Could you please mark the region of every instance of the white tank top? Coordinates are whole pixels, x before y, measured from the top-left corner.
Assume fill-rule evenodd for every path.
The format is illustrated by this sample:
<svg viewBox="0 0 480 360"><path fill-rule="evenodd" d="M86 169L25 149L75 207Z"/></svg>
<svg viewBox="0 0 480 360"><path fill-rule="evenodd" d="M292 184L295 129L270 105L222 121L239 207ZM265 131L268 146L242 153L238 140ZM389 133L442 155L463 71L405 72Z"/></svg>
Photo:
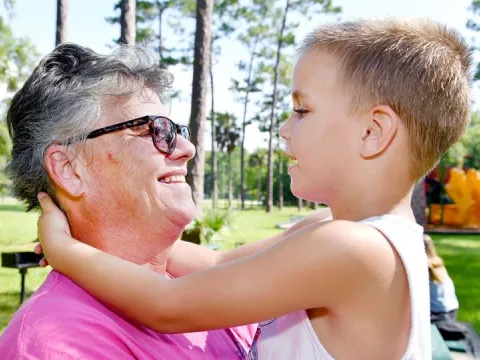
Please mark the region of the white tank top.
<svg viewBox="0 0 480 360"><path fill-rule="evenodd" d="M364 220L361 222L371 225L384 235L397 251L405 267L409 285L411 308L411 330L407 348L401 360L422 360L431 359L429 292L428 265L423 240L423 228L412 221L395 215L383 215ZM299 311L261 324L261 334L257 346L259 360L334 360L322 345L315 332L305 311Z"/></svg>

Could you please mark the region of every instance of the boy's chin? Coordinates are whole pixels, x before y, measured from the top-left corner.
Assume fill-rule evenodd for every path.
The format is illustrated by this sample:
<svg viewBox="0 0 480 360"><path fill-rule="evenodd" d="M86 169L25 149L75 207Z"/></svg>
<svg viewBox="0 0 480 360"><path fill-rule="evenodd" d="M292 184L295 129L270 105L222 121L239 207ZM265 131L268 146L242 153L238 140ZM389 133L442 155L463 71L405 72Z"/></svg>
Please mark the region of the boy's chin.
<svg viewBox="0 0 480 360"><path fill-rule="evenodd" d="M323 197L318 197L319 193L315 191L311 191L307 189L303 186L295 186L295 184L292 180L291 186L290 188L293 195L298 198L307 201L322 204L326 203Z"/></svg>

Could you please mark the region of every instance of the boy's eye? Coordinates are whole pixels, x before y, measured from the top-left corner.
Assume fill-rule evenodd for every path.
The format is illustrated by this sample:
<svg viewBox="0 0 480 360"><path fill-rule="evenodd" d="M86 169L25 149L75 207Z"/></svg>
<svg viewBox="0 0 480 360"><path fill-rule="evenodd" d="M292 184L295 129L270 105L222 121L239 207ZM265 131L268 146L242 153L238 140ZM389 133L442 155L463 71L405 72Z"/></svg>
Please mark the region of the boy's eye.
<svg viewBox="0 0 480 360"><path fill-rule="evenodd" d="M302 117L307 113L307 110L303 109L299 108L301 109L294 109L294 112L299 114L301 118Z"/></svg>

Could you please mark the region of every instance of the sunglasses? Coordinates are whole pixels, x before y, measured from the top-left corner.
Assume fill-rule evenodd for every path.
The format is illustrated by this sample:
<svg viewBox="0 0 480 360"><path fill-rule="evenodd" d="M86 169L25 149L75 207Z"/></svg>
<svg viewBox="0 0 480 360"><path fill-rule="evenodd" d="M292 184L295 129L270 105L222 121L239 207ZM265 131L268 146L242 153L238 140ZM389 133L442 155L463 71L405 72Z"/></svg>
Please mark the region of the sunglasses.
<svg viewBox="0 0 480 360"><path fill-rule="evenodd" d="M190 131L187 126L178 125L168 118L164 116L158 116L149 115L94 130L86 136L87 139L91 139L110 133L147 125L149 127L153 143L156 149L166 154L172 154L176 146L176 135L178 134L190 141ZM71 144L71 141L66 142Z"/></svg>

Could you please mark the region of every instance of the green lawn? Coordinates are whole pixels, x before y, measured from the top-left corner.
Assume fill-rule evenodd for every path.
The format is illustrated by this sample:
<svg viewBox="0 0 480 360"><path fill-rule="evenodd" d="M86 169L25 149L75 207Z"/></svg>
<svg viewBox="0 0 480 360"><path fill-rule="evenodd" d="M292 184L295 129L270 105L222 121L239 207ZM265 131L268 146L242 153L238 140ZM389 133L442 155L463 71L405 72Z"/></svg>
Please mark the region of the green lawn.
<svg viewBox="0 0 480 360"><path fill-rule="evenodd" d="M18 205L0 205L0 252L15 251L23 250L26 251L32 251L33 247L32 243L36 238L36 222L38 217L38 213L25 213L23 207ZM18 308L19 301L20 275L17 269L0 268L0 331L6 326L12 315ZM49 270L37 268L33 268L28 270L26 282L27 295L31 294L43 281Z"/></svg>
<svg viewBox="0 0 480 360"><path fill-rule="evenodd" d="M440 254L445 260L449 272L455 283L460 303L459 318L464 321L472 322L480 332L480 272L480 236L467 235L463 236L437 235L434 239ZM224 248L231 248L240 243L258 240L272 235L281 230L275 228L275 224L289 221L291 216L306 215L309 210L299 213L296 208L287 208L282 211L276 211L268 215L263 210L251 210L233 213L233 228L224 235L225 239L222 244ZM36 238L36 220L39 214L33 213L24 213L21 206L13 205L0 205L0 252L19 250L29 250L33 249L32 241ZM13 313L17 310L18 306L20 276L16 270L0 268L0 332L5 327ZM35 290L42 282L49 270L45 269L31 269L28 273L26 284L28 294Z"/></svg>
<svg viewBox="0 0 480 360"><path fill-rule="evenodd" d="M434 235L433 238L440 256L443 258L450 276L455 284L457 296L460 304L459 316L459 320L473 323L477 331L480 332L480 235Z"/></svg>

